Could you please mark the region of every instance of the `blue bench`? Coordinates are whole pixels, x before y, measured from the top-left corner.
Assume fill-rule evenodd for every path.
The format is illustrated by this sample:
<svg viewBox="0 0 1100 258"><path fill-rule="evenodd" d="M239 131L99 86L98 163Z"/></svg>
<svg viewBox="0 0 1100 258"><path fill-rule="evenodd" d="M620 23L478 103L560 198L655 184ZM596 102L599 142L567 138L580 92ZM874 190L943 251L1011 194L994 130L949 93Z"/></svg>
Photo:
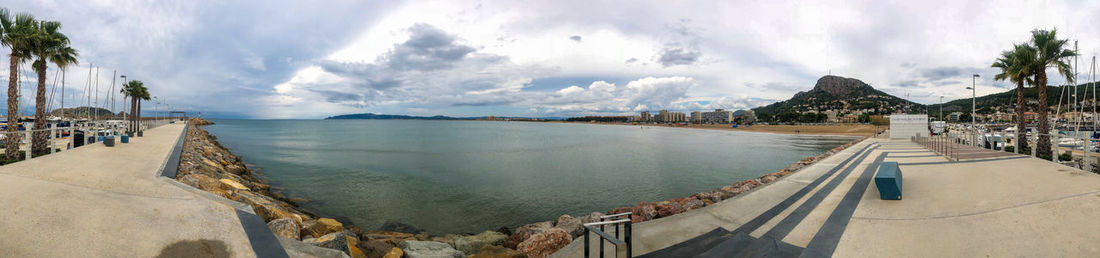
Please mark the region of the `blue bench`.
<svg viewBox="0 0 1100 258"><path fill-rule="evenodd" d="M902 200L902 173L898 166L898 162L883 162L880 166L874 178L875 184L879 191L881 200Z"/></svg>

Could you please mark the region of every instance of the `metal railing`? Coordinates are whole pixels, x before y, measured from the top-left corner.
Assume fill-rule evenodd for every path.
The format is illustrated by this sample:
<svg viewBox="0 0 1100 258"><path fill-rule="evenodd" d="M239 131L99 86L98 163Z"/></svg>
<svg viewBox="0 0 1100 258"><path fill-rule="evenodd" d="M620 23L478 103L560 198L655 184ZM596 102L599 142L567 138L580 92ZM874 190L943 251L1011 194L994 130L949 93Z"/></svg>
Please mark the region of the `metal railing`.
<svg viewBox="0 0 1100 258"><path fill-rule="evenodd" d="M623 258L632 257L631 220L632 211L623 213L601 216L599 222L587 223L583 225L585 229L584 236L584 257L590 257L590 232L594 233L600 237L599 242L599 258L604 257L604 241L610 242L615 248L615 257ZM615 229L614 236L612 236L604 230L606 225L613 225ZM619 239L621 231L624 239Z"/></svg>
<svg viewBox="0 0 1100 258"><path fill-rule="evenodd" d="M944 156L950 160L955 161L959 161L958 150L958 144L954 143L950 136L946 134L939 134L941 135L921 136L912 136L910 140L932 151L937 154Z"/></svg>
<svg viewBox="0 0 1100 258"><path fill-rule="evenodd" d="M65 151L80 146L74 146L76 131L82 132L82 137L88 137L79 141L85 145L93 144L97 140L88 140L103 136L119 136L129 128L129 120L122 123L115 123L103 121L66 121L70 126L61 126L55 122L50 124L48 128L40 129L23 129L12 133L5 130L0 130L0 159L4 159L4 153L7 146L7 141L13 140L18 141L19 151L24 155L21 160L28 160L38 157L32 154L33 148L33 135L39 132L46 132L46 147L49 154L59 151ZM161 119L142 120L140 123L141 131L184 120L165 118ZM68 140L61 147L60 143L64 140Z"/></svg>
<svg viewBox="0 0 1100 258"><path fill-rule="evenodd" d="M943 134L929 137L911 137L912 141L954 160L958 160L959 147L964 146L1023 154L1091 172L1100 172L1100 153L1096 153L1100 148L1100 138L1089 137L1093 131L1081 131L1079 135L1065 135L1058 133L1041 134L1033 132L1024 133L1024 139L1017 139L1017 133L1000 129L980 129L966 128L964 129L955 129ZM1040 136L1048 136L1050 157L1040 157L1037 149ZM1068 162L1060 159L1066 152L1070 153ZM1019 146L1023 141L1027 143L1028 148L1024 149Z"/></svg>

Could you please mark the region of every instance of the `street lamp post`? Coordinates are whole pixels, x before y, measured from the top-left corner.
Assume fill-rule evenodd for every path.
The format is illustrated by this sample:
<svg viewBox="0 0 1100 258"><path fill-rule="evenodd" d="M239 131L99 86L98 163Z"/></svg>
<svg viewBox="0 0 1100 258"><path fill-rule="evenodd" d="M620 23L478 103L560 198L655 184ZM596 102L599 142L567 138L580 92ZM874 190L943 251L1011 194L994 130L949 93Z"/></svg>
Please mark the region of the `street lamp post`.
<svg viewBox="0 0 1100 258"><path fill-rule="evenodd" d="M942 109L943 101L944 96L940 96L939 113L940 113L939 115L940 121L944 121Z"/></svg>
<svg viewBox="0 0 1100 258"><path fill-rule="evenodd" d="M971 89L972 91L972 108L971 121L972 119L971 125L972 129L977 133L976 114L976 79L980 77L978 74L973 74L972 79L972 87L967 87L967 89ZM975 134L975 139L977 139L977 137Z"/></svg>
<svg viewBox="0 0 1100 258"><path fill-rule="evenodd" d="M154 121L159 121L159 114L158 110L159 102L158 98L155 96L153 96L154 104Z"/></svg>

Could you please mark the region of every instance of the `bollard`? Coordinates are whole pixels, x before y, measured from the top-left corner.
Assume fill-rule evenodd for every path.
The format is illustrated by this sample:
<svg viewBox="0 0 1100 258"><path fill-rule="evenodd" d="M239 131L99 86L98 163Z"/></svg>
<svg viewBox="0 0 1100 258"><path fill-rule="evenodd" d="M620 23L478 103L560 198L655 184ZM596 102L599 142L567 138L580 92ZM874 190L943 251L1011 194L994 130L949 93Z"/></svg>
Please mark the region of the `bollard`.
<svg viewBox="0 0 1100 258"><path fill-rule="evenodd" d="M1092 172L1091 165L1090 149L1092 146L1091 138L1087 137L1081 137L1085 140L1083 140L1084 162L1081 169L1089 172Z"/></svg>
<svg viewBox="0 0 1100 258"><path fill-rule="evenodd" d="M1051 135L1050 139L1051 143L1051 161L1056 162L1058 162L1057 155L1058 157L1058 148L1057 144L1059 141L1058 137L1054 135Z"/></svg>
<svg viewBox="0 0 1100 258"><path fill-rule="evenodd" d="M25 156L24 160L28 160L32 158L33 158L31 144L31 139L32 135L31 130L26 130L26 136L21 140L28 146L25 150Z"/></svg>

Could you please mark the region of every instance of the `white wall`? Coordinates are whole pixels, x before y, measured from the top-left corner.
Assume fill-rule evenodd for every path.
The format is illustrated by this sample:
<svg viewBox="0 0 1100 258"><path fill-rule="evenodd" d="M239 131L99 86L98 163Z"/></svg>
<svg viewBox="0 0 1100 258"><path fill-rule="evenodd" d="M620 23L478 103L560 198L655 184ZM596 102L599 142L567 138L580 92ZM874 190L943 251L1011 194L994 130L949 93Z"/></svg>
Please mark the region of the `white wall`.
<svg viewBox="0 0 1100 258"><path fill-rule="evenodd" d="M907 139L914 136L919 135L923 137L929 137L928 120L928 116L924 114L914 115L908 115L896 114L894 115L889 115L890 125L890 138Z"/></svg>

